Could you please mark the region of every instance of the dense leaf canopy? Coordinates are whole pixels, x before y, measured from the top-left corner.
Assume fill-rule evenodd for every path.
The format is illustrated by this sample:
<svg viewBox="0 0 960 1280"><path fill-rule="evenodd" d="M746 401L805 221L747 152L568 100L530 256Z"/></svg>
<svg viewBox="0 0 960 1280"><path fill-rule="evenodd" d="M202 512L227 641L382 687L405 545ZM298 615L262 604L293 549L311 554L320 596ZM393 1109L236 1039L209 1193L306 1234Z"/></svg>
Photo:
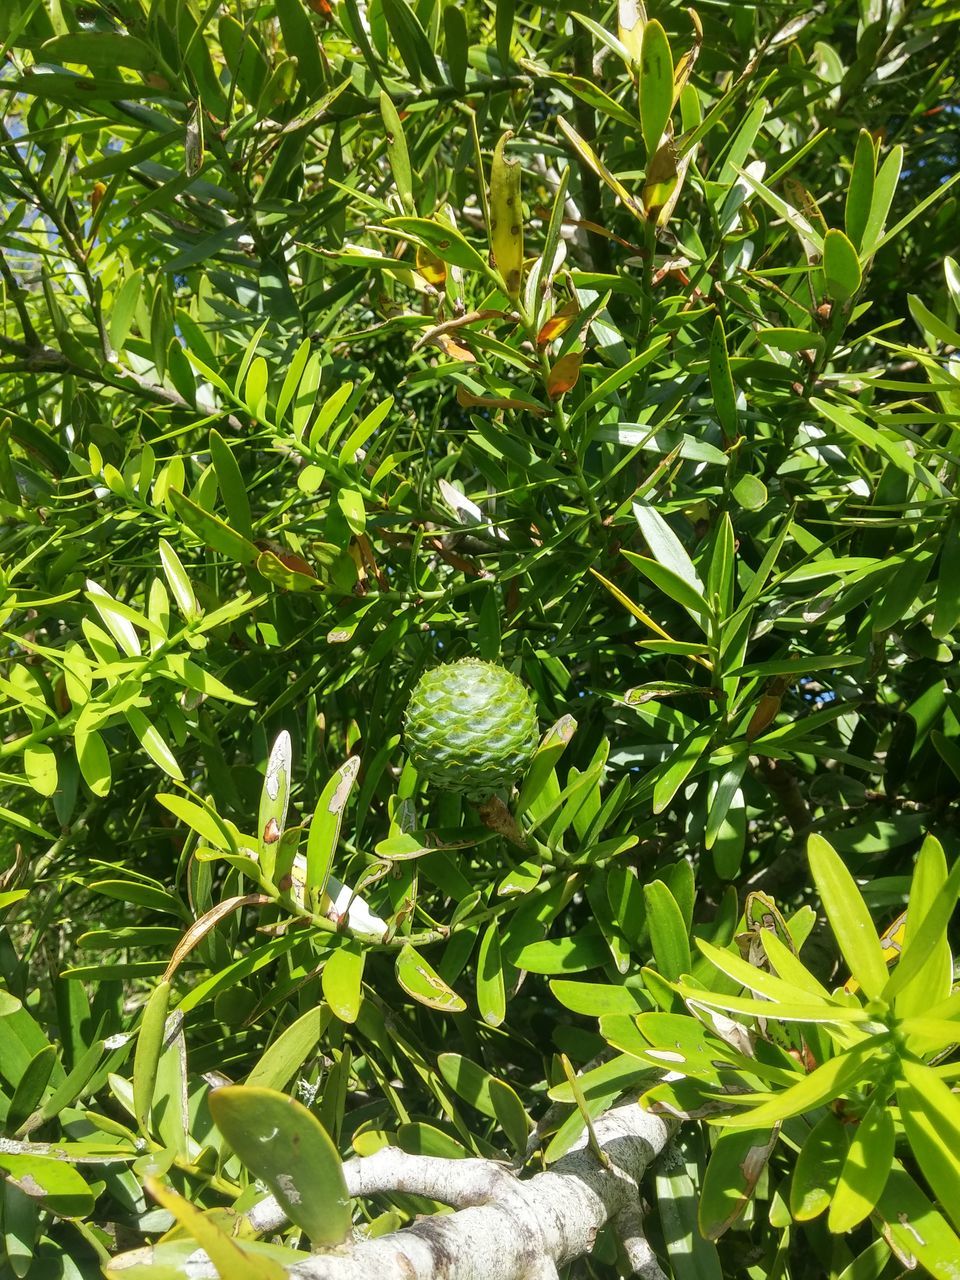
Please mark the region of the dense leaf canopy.
<svg viewBox="0 0 960 1280"><path fill-rule="evenodd" d="M286 1245L337 1244L351 1220L315 1209L341 1194L340 1158L379 1149L554 1161L625 1091L690 1119L650 1187L650 1242L673 1277L894 1275L912 1248L933 1276L957 1274L960 1132L949 933L960 770L960 583L957 128L956 4L874 0L819 5L514 3L510 0L114 0L6 0L0 13L0 91L0 563L3 691L0 1004L0 1273L92 1277L116 1254L156 1241L175 1220L214 1257L228 1205L242 1212L287 1175L248 1157L250 1126L294 1124L314 1147L305 1212L291 1199ZM435 786L405 758L400 729L411 690L428 667L467 656L504 663L532 692L544 738L525 778L485 801ZM382 1234L437 1206L399 1193L353 1212ZM620 1275L614 1231L569 1275ZM687 1080L664 1086L655 1054L683 1042ZM887 980L904 928L877 942L910 893L906 958ZM717 1128L718 1094L743 1092L763 1112L738 1111ZM185 1261L184 1240L157 1248L155 1277Z"/></svg>

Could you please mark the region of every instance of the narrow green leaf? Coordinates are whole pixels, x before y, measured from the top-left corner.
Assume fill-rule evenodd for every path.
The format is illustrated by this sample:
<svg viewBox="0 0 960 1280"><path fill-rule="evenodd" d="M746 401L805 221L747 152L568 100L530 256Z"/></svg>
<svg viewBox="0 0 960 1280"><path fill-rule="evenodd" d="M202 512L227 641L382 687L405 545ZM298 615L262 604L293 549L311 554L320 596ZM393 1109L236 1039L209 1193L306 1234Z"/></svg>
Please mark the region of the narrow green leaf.
<svg viewBox="0 0 960 1280"><path fill-rule="evenodd" d="M331 1011L327 1005L321 1004L308 1010L281 1033L265 1051L246 1079L245 1084L250 1087L259 1086L271 1089L282 1090L311 1057L317 1049L331 1017Z"/></svg>
<svg viewBox="0 0 960 1280"><path fill-rule="evenodd" d="M430 42L416 14L405 0L381 0L384 15L400 56L412 79L417 82L423 77L436 86L443 82Z"/></svg>
<svg viewBox="0 0 960 1280"><path fill-rule="evenodd" d="M495 41L497 53L502 67L505 73L510 65L510 52L513 35L515 7L515 0L496 0L495 11Z"/></svg>
<svg viewBox="0 0 960 1280"><path fill-rule="evenodd" d="M413 177L408 148L399 112L386 92L380 91L380 108L386 134L387 152L396 187L404 208L412 215L416 215L416 204L413 191Z"/></svg>
<svg viewBox="0 0 960 1280"><path fill-rule="evenodd" d="M309 338L305 338L298 347L287 369L277 398L276 411L276 420L281 422L293 398L302 377L313 348L313 344ZM299 4L299 0L292 0L293 3Z"/></svg>
<svg viewBox="0 0 960 1280"><path fill-rule="evenodd" d="M829 229L826 234L823 243L823 268L828 296L835 301L844 303L856 294L862 284L862 272L856 249L844 233L836 229Z"/></svg>
<svg viewBox="0 0 960 1280"><path fill-rule="evenodd" d="M39 1105L58 1060L56 1046L48 1043L32 1057L17 1084L5 1118L5 1126L8 1132L14 1133L32 1114Z"/></svg>
<svg viewBox="0 0 960 1280"><path fill-rule="evenodd" d="M851 973L869 998L879 997L887 981L887 971L877 934L868 910L852 876L838 854L822 836L812 835L808 841L807 852L812 874L826 915Z"/></svg>
<svg viewBox="0 0 960 1280"><path fill-rule="evenodd" d="M522 1149L525 1145L528 1123L521 1101L512 1087L471 1060L459 1054L447 1052L439 1055L437 1062L442 1077L454 1092L483 1114L500 1122L515 1148Z"/></svg>
<svg viewBox="0 0 960 1280"><path fill-rule="evenodd" d="M506 1082L498 1078L493 1078L490 1082L489 1091L496 1118L516 1155L520 1156L525 1153L531 1122L516 1091Z"/></svg>
<svg viewBox="0 0 960 1280"><path fill-rule="evenodd" d="M316 910L323 897L335 855L342 825L344 812L359 771L360 759L355 756L349 759L332 775L320 797L308 832L305 885L306 901Z"/></svg>
<svg viewBox="0 0 960 1280"><path fill-rule="evenodd" d="M894 1155L895 1135L893 1120L885 1099L879 1096L870 1106L854 1131L829 1209L827 1224L829 1230L839 1234L850 1232L872 1212L890 1173Z"/></svg>
<svg viewBox="0 0 960 1280"><path fill-rule="evenodd" d="M562 117L557 117L557 123L581 161L607 185L623 203L625 208L642 223L646 224L646 215L640 203L623 184L603 163L588 142Z"/></svg>
<svg viewBox="0 0 960 1280"><path fill-rule="evenodd" d="M141 657L141 645L131 615L139 621L145 630L156 630L148 620L135 611L115 600L107 591L92 580L86 579L86 597L91 602L120 648L127 656L137 658Z"/></svg>
<svg viewBox="0 0 960 1280"><path fill-rule="evenodd" d="M817 991L811 991L809 985L799 988L782 978L744 959L733 951L717 947L703 939L697 939L697 946L716 968L749 990L781 1003L798 1003L808 1000L814 1003L830 1003ZM761 935L769 930L761 930Z"/></svg>
<svg viewBox="0 0 960 1280"><path fill-rule="evenodd" d="M564 715L544 734L522 783L515 811L518 818L529 810L543 793L552 779L555 785L555 767L576 731L577 722L571 715Z"/></svg>
<svg viewBox="0 0 960 1280"><path fill-rule="evenodd" d="M899 1164L895 1163L876 1208L884 1236L898 1258L912 1271L918 1263L936 1280L956 1280L957 1260L960 1256L960 1237L950 1227L941 1214L934 1209L929 1198Z"/></svg>
<svg viewBox="0 0 960 1280"><path fill-rule="evenodd" d="M718 314L715 319L711 335L709 362L709 374L714 406L725 440L731 441L735 439L738 433L738 413L736 401L736 392L732 376L723 321Z"/></svg>
<svg viewBox="0 0 960 1280"><path fill-rule="evenodd" d="M153 990L145 1006L141 1018L134 1059L133 1080L133 1102L135 1117L141 1132L147 1135L151 1104L153 1100L157 1069L162 1049L171 988L169 981L160 981Z"/></svg>
<svg viewBox="0 0 960 1280"><path fill-rule="evenodd" d="M757 1128L777 1123L796 1115L802 1114L834 1101L850 1089L863 1087L883 1071L885 1063L882 1056L872 1044L866 1043L829 1060L772 1099L733 1117L725 1117L722 1123L739 1128Z"/></svg>
<svg viewBox="0 0 960 1280"><path fill-rule="evenodd" d="M288 57L297 59L298 77L313 99L321 95L327 83L316 35L301 0L274 0L276 11Z"/></svg>
<svg viewBox="0 0 960 1280"><path fill-rule="evenodd" d="M166 774L178 781L184 781L184 775L171 749L156 727L143 712L131 706L123 712L125 718L147 754Z"/></svg>
<svg viewBox="0 0 960 1280"><path fill-rule="evenodd" d="M292 779L292 745L289 733L285 729L275 739L268 761L260 798L257 833L261 871L267 880L272 880L278 851L277 847L284 833Z"/></svg>
<svg viewBox="0 0 960 1280"><path fill-rule="evenodd" d="M697 621L705 620L710 611L706 601L698 591L671 569L653 560L629 551L623 551L622 555L661 591L692 614Z"/></svg>
<svg viewBox="0 0 960 1280"><path fill-rule="evenodd" d="M647 155L648 166L659 147L671 113L674 95L674 65L668 37L659 21L653 20L644 25L641 49L639 87L639 105L642 135Z"/></svg>
<svg viewBox="0 0 960 1280"><path fill-rule="evenodd" d="M461 93L464 89L468 65L469 39L465 14L457 0L449 0L443 11L444 48L449 75L452 83Z"/></svg>
<svg viewBox="0 0 960 1280"><path fill-rule="evenodd" d="M575 1013L591 1017L599 1017L612 1014L633 1015L642 1011L646 1007L639 992L628 986L611 986L603 984L559 979L552 979L549 984L552 994L561 1005Z"/></svg>
<svg viewBox="0 0 960 1280"><path fill-rule="evenodd" d="M790 1188L790 1211L797 1221L809 1221L823 1213L830 1205L846 1156L848 1144L847 1128L833 1112L828 1112L816 1124L804 1141L794 1167Z"/></svg>
<svg viewBox="0 0 960 1280"><path fill-rule="evenodd" d="M112 31L79 31L58 36L46 42L41 49L41 60L56 63L70 62L85 65L92 69L113 70L119 66L142 72L151 72L158 68L160 60L156 49L150 44L136 37Z"/></svg>
<svg viewBox="0 0 960 1280"><path fill-rule="evenodd" d="M876 174L876 148L873 138L867 130L861 128L858 135L851 175L845 202L845 232L857 250L862 246L873 200Z"/></svg>
<svg viewBox="0 0 960 1280"><path fill-rule="evenodd" d="M220 434L213 428L208 435L211 458L216 473L218 485L232 526L245 538L252 540L253 532L247 486L236 460L234 453Z"/></svg>
<svg viewBox="0 0 960 1280"><path fill-rule="evenodd" d="M358 941L348 938L333 950L324 965L321 975L321 983L324 997L334 1015L343 1022L351 1024L356 1021L360 1011L365 952Z"/></svg>
<svg viewBox="0 0 960 1280"><path fill-rule="evenodd" d="M93 794L102 797L110 792L112 774L109 754L102 737L96 730L87 728L80 719L74 729L74 744L81 775Z"/></svg>
<svg viewBox="0 0 960 1280"><path fill-rule="evenodd" d="M505 986L499 939L500 925L497 921L492 921L483 933L479 948L477 962L477 1002L480 1013L485 1023L491 1026L500 1026L504 1020L506 1008Z"/></svg>
<svg viewBox="0 0 960 1280"><path fill-rule="evenodd" d="M40 796L49 797L54 796L59 784L59 775L57 758L52 748L41 743L25 749L23 757L25 774L31 786Z"/></svg>
<svg viewBox="0 0 960 1280"><path fill-rule="evenodd" d="M128 338L141 293L143 281L143 272L139 268L127 277L116 293L110 315L108 332L111 345L116 352L121 352Z"/></svg>
<svg viewBox="0 0 960 1280"><path fill-rule="evenodd" d="M823 253L823 238L818 230L795 208L754 177L745 169L738 167L737 172L742 181L771 208L779 217L783 218L804 241L808 241L818 253Z"/></svg>
<svg viewBox="0 0 960 1280"><path fill-rule="evenodd" d="M39 1110L39 1118L43 1121L51 1119L83 1095L89 1082L102 1061L105 1051L105 1042L96 1038L77 1059L72 1068L63 1081L45 1100Z"/></svg>
<svg viewBox="0 0 960 1280"><path fill-rule="evenodd" d="M175 489L169 489L168 494L171 504L184 523L199 540L221 554L238 563L245 565L254 564L260 551L249 539Z"/></svg>
<svg viewBox="0 0 960 1280"><path fill-rule="evenodd" d="M711 787L704 840L706 849L712 849L716 843L729 811L736 801L748 762L746 755L736 757L719 776Z"/></svg>
<svg viewBox="0 0 960 1280"><path fill-rule="evenodd" d="M580 972L600 967L609 962L610 952L601 934L591 927L571 936L531 942L516 951L508 949L507 958L517 968L531 972L549 975Z"/></svg>
<svg viewBox="0 0 960 1280"><path fill-rule="evenodd" d="M707 1240L717 1240L741 1217L751 1200L777 1142L778 1130L774 1128L747 1129L721 1133L711 1152L699 1195L698 1220L701 1233Z"/></svg>
<svg viewBox="0 0 960 1280"><path fill-rule="evenodd" d="M960 1204L956 1192L960 1179L960 1104L955 1093L940 1079L936 1072L923 1064L907 1061L902 1064L907 1083L900 1086L897 1094L901 1118L908 1141L921 1170L949 1219L960 1231Z"/></svg>
<svg viewBox="0 0 960 1280"><path fill-rule="evenodd" d="M221 850L233 852L237 852L236 844L230 829L208 803L201 804L174 793L161 793L156 796L157 802L194 830L208 843Z"/></svg>
<svg viewBox="0 0 960 1280"><path fill-rule="evenodd" d="M661 813L668 807L709 746L712 736L712 729L694 731L680 743L659 771L654 787L653 808L655 813Z"/></svg>
<svg viewBox="0 0 960 1280"><path fill-rule="evenodd" d="M683 545L667 521L650 501L645 500L635 502L632 509L640 529L654 559L687 583L700 597L704 597L704 586L698 573Z"/></svg>
<svg viewBox="0 0 960 1280"><path fill-rule="evenodd" d="M611 374L589 392L571 416L571 423L578 422L599 404L603 404L610 400L617 389L627 383L647 365L653 362L671 340L671 335L667 334L655 338L647 349L636 356Z"/></svg>
<svg viewBox="0 0 960 1280"><path fill-rule="evenodd" d="M956 901L959 872L955 870L954 879L949 878L943 848L935 837L927 835L917 858L911 883L899 965L908 959L906 977L898 975L899 989L894 988L897 1017L923 1016L939 1001L948 997L952 986L953 971L948 929L951 917L950 900ZM914 949L928 951L927 957L920 966L914 958ZM885 998L891 998L889 982L884 992Z"/></svg>
<svg viewBox="0 0 960 1280"><path fill-rule="evenodd" d="M656 880L643 886L648 926L653 954L659 971L667 980L676 981L682 974L690 972L691 958L688 934L681 910L667 885L662 880Z"/></svg>
<svg viewBox="0 0 960 1280"><path fill-rule="evenodd" d="M874 428L857 417L849 409L812 396L810 403L818 411L868 449L884 454L899 469L912 478L917 474L917 463L902 441L889 439L883 432Z"/></svg>
<svg viewBox="0 0 960 1280"><path fill-rule="evenodd" d="M447 224L432 219L408 217L397 217L385 220L384 226L399 235L413 239L426 245L442 260L464 269L487 274L487 265L480 253L469 244L459 231Z"/></svg>
<svg viewBox="0 0 960 1280"><path fill-rule="evenodd" d="M907 215L903 218L892 228L881 236L874 247L875 252L898 235L912 222L946 194L960 179L960 173L954 173L938 186ZM872 226L874 219L872 209L870 224ZM880 185L880 175L878 175L878 189Z"/></svg>
<svg viewBox="0 0 960 1280"><path fill-rule="evenodd" d="M164 538L159 539L159 552L164 575L181 612L187 621L192 621L200 616L201 611L188 575L182 563L174 550Z"/></svg>

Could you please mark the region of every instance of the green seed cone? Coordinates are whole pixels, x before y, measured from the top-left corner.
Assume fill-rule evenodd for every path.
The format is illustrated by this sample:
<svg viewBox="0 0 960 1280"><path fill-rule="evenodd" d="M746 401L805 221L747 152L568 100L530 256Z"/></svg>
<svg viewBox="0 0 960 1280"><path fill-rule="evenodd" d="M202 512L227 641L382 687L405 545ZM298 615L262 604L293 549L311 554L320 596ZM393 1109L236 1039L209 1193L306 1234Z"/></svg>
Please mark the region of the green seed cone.
<svg viewBox="0 0 960 1280"><path fill-rule="evenodd" d="M427 671L415 687L405 715L405 749L420 774L437 787L464 792L479 799L513 783L528 766L538 744L539 734L535 704L523 683L503 667L477 659L468 658Z"/></svg>

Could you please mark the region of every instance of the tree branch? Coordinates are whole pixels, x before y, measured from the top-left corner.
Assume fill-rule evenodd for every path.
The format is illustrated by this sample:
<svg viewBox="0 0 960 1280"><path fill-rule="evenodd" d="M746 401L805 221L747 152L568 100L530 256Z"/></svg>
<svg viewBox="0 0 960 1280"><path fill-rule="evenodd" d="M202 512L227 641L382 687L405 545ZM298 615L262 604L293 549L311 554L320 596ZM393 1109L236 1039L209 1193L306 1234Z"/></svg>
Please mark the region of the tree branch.
<svg viewBox="0 0 960 1280"><path fill-rule="evenodd" d="M677 1121L646 1112L634 1100L613 1108L594 1124L597 1140L610 1166L605 1168L587 1147L585 1134L578 1147L556 1162L550 1170L522 1180L495 1162L476 1159L459 1161L408 1155L391 1147L343 1165L349 1193L363 1196L401 1191L466 1206L451 1214L426 1218L399 1232L374 1239L357 1239L338 1252L319 1253L286 1268L292 1280L499 1280L544 1280L557 1274L557 1267L591 1252L599 1230L612 1219L618 1223L631 1265L647 1280L659 1280L659 1269L640 1228L639 1181L675 1130ZM249 1222L261 1232L275 1229L283 1218L271 1197L252 1209ZM182 1267L191 1280L212 1280L218 1274L204 1252L198 1250ZM112 1260L113 1272L152 1261L154 1250L148 1247Z"/></svg>

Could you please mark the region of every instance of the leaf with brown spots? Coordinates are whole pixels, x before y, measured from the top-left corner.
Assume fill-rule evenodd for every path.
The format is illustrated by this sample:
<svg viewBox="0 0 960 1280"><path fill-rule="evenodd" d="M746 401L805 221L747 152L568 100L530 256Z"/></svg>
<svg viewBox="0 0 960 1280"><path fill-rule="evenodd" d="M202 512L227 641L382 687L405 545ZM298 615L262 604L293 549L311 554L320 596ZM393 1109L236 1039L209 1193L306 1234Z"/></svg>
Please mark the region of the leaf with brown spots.
<svg viewBox="0 0 960 1280"><path fill-rule="evenodd" d="M521 167L518 157L508 158L504 148L513 135L509 129L500 139L496 146L491 167L490 190L490 246L493 259L502 278L508 296L514 300L518 299L522 281L523 253L523 218L521 200Z"/></svg>

